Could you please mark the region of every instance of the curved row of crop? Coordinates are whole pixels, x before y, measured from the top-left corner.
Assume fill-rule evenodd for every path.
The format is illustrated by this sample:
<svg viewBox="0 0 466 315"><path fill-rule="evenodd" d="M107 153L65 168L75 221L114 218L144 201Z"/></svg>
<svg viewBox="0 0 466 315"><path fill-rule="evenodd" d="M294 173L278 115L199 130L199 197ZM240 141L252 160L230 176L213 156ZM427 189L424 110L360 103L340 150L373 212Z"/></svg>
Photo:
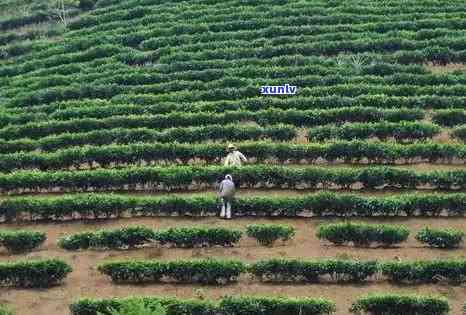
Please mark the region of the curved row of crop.
<svg viewBox="0 0 466 315"><path fill-rule="evenodd" d="M141 302L146 306L162 304L167 310L167 315L176 315L181 313L187 315L217 314L222 315L260 315L265 314L310 315L332 315L336 310L335 304L326 299L294 298L250 297L229 296L217 301L207 300L182 300L174 298L160 297L141 297L102 299L80 299L70 305L71 315L95 315L99 314L108 315L111 309L120 309L125 304L133 302ZM450 310L449 302L444 298L429 296L398 294L373 294L367 296L363 296L354 301L349 311L355 314L379 314L404 315L408 314L417 315L431 314L436 315L447 315Z"/></svg>
<svg viewBox="0 0 466 315"><path fill-rule="evenodd" d="M59 284L72 270L71 266L63 261L56 259L51 259L47 260L27 260L11 262L4 262L0 263L0 285L26 288L41 288L50 287Z"/></svg>
<svg viewBox="0 0 466 315"><path fill-rule="evenodd" d="M255 111L238 110L221 113L203 112L170 112L161 114L161 106L137 106L133 105L103 106L97 100L94 106L66 109L55 112L50 115L43 113L31 113L17 114L7 113L0 115L0 128L9 125L20 125L47 120L65 121L79 119L102 119L117 116L148 116L153 118L158 117L159 121L153 124L160 128L187 126L195 126L205 124L229 124L244 121L252 121L262 125L276 124L280 123L298 126L313 126L333 123L352 122L374 122L387 121L391 122L410 121L423 119L425 115L422 110L402 108L398 109L381 109L370 107L344 107L336 109L294 110L271 109Z"/></svg>
<svg viewBox="0 0 466 315"><path fill-rule="evenodd" d="M112 83L106 84L74 84L64 87L56 87L23 93L12 98L6 103L7 107L21 107L77 99L93 97L108 99L121 94L149 94L153 93L160 94L154 97L158 102L174 100L188 102L205 101L233 100L260 96L259 89L261 85L280 84L284 79L277 79L259 82L252 80L224 78L206 83L200 80L194 81L176 81L164 83L133 86ZM445 86L422 86L405 84L401 85L348 84L338 84L330 86L320 86L313 88L309 87L306 82L294 80L289 84L295 84L299 86L299 95L305 97L323 97L333 95L355 97L367 94L383 94L389 96L449 96L464 97L466 93L464 86L460 84Z"/></svg>
<svg viewBox="0 0 466 315"><path fill-rule="evenodd" d="M43 77L36 78L28 76L27 80L24 76L5 82L9 89L3 93L7 97L12 98L46 88L62 88L74 84L81 84L92 83L97 85L110 84L116 84L129 87L137 85L152 85L164 83L168 86L172 86L180 82L189 81L200 81L204 82L217 81L228 76L228 84L239 86L243 86L255 84L259 85L274 85L278 83L275 75L266 68L252 66L231 70L220 69L190 70L169 74L155 74L145 70L136 70L124 68L113 69L112 64L105 64L85 73L65 75L59 74L53 74ZM409 84L424 87L439 85L452 86L465 83L465 76L457 75L413 74L390 74L393 70L384 63L363 68L357 72L349 66L342 66L333 68L323 68L319 66L309 66L296 68L296 66L284 67L274 70L283 72L280 78L281 82L290 82L299 86L327 87L345 84L351 85L358 84L387 85L393 86ZM141 55L141 59L131 55L134 61L122 57L125 62L133 62L138 63L147 61L145 55ZM215 86L208 84L209 88L222 87L217 84ZM162 88L170 93L170 87Z"/></svg>
<svg viewBox="0 0 466 315"><path fill-rule="evenodd" d="M47 81L42 81L49 76L64 75L74 76L76 72L80 72L80 78L92 74L91 78L99 77L107 72L112 70L118 73L126 72L130 75L138 73L150 73L149 78L144 78L147 80L153 77L160 78L164 75L164 79L182 79L193 75L192 71L205 72L212 76L219 72L227 72L232 76L243 76L248 77L255 73L266 71L268 67L272 62L275 66L284 68L284 72L297 75L301 73L307 75L311 72L315 75L371 75L376 76L381 74L392 75L399 73L427 75L428 71L419 65L401 65L383 61L375 55L366 58L377 60L375 64L363 64L358 68L354 67L350 56L342 57L343 63L334 60L321 57L305 57L298 55L288 55L273 57L266 60L255 57L237 60L234 67L230 62L220 60L188 61L159 65L158 74L142 69L136 69L127 65L119 63L118 60L129 62L132 58L144 60L152 55L138 52L127 50L131 55L123 53L117 57L108 57L90 61L85 59L81 61L76 60L71 64L65 64L36 69L24 74L17 74L7 79L0 79L2 83L9 86L13 82L12 87L27 87L29 83L33 86L37 80L48 86ZM62 77L52 78L51 84L62 82ZM262 77L270 77L270 74ZM84 41L87 47L88 43ZM201 78L207 75L203 74Z"/></svg>
<svg viewBox="0 0 466 315"><path fill-rule="evenodd" d="M256 297L226 297L221 300L216 302L209 300L181 300L173 298L147 297L140 297L144 304L149 305L154 302L158 302L167 308L167 315L175 315L180 314L193 315L210 314L259 315L265 312L278 314L285 313L289 315L329 315L335 313L335 304L325 299L299 298ZM106 300L84 299L78 300L70 305L71 315L95 315L102 314L109 315L110 308L120 309L123 304L135 299L119 299L115 298Z"/></svg>
<svg viewBox="0 0 466 315"><path fill-rule="evenodd" d="M150 243L157 242L162 246L167 245L173 247L193 248L199 246L213 246L217 245L224 246L232 246L242 238L243 232L239 230L222 228L184 227L171 228L163 230L157 230L141 226L130 226L119 229L90 231L72 234L61 237L58 241L58 246L67 250L73 250L93 248L132 248Z"/></svg>
<svg viewBox="0 0 466 315"><path fill-rule="evenodd" d="M174 112L197 113L205 112L212 113L224 113L230 111L242 111L253 112L270 110L329 111L336 111L340 108L379 108L383 110L398 109L402 111L409 110L422 112L422 108L453 108L448 110L442 110L436 117L447 111L449 116L455 116L456 108L466 107L466 97L417 96L413 97L390 97L383 95L365 95L352 98L337 96L313 97L301 97L297 95L292 98L274 98L256 97L235 101L204 101L189 103L178 103L170 101L159 101L156 95L146 94L127 94L114 97L109 100L96 98L67 101L28 107L10 108L5 109L3 116L18 115L25 117L45 115L54 120L68 120L74 118L103 118L108 116L125 115L138 115L142 114L134 108L146 108L150 115L167 114ZM445 120L449 119L434 118L434 122L441 125L445 125ZM34 119L25 118L24 122L34 121ZM96 111L102 113L96 115Z"/></svg>
<svg viewBox="0 0 466 315"><path fill-rule="evenodd" d="M373 189L417 189L458 191L466 189L466 170L420 172L407 169L384 167L350 168L324 168L320 167L292 168L277 166L253 165L239 168L231 167L208 166L204 167L191 166L145 167L133 167L118 169L104 169L73 171L21 171L0 174L0 192L9 193L99 191L157 191L213 189L226 174L230 174L242 187L290 189L352 189L356 190Z"/></svg>
<svg viewBox="0 0 466 315"><path fill-rule="evenodd" d="M304 196L284 197L238 197L233 202L233 211L236 216L291 217L315 216L320 217L366 217L421 216L425 217L452 216L464 216L466 209L466 194L461 193L449 194L425 194L415 193L384 197L368 197L355 194L321 192ZM129 216L133 217L146 216L192 216L201 217L218 215L218 200L212 196L204 196L184 197L180 196L142 197L112 194L73 194L56 197L46 197L38 198L33 196L4 198L0 203L0 219L5 222L20 221L34 221L49 220L53 221L95 219L108 219Z"/></svg>
<svg viewBox="0 0 466 315"><path fill-rule="evenodd" d="M236 245L243 237L243 231L236 229L203 227L199 226L179 227L164 229L153 229L143 226L128 226L122 228L80 232L60 237L57 243L59 247L67 250L92 249L113 249L132 248L151 244L179 248L187 248L221 246L228 247ZM352 243L356 246L368 247L375 243L385 246L392 246L406 241L410 233L409 229L401 225L371 224L344 222L346 223L320 224L315 236L319 239L323 239L337 245ZM287 241L293 238L296 232L294 226L279 224L253 224L246 226L246 235L257 240L260 245L271 246L278 240ZM464 237L464 232L450 228L444 229L433 229L426 227L418 232L415 237L419 242L426 243L429 247L446 248L451 249L458 248ZM37 246L35 241L38 237L38 233L23 231L12 233L10 239L15 241L18 249L29 250ZM5 243L5 238L2 233L2 243ZM29 246L25 244L32 244L35 246ZM45 239L44 233L41 237Z"/></svg>
<svg viewBox="0 0 466 315"><path fill-rule="evenodd" d="M379 121L386 119L393 122L385 126L389 133L393 132L398 128L405 128L411 124L417 125L421 129L433 129L437 127L431 124L415 122L407 122L403 125L398 122L420 119L424 116L419 110L400 110L386 111L383 116L380 111L368 109L350 108L340 110L322 111L271 110L254 112L246 111L231 111L223 113L192 113L174 112L169 114L147 115L149 114L135 115L121 115L99 118L82 118L67 120L53 120L49 117L47 121L24 122L20 120L21 124L9 124L0 129L0 138L8 140L24 138L35 139L48 136L69 133L83 133L102 129L106 130L120 128L126 129L147 128L158 130L169 128L175 128L171 132L178 129L178 133L185 132L179 127L195 127L211 125L226 125L231 127L233 123L250 122L257 123L262 126L285 124L301 127L318 125L329 122L335 123L349 121L363 122L372 120ZM237 126L238 130L249 128L246 126ZM170 131L164 130L163 133L169 133ZM158 142L154 138L152 142ZM168 141L176 141L175 138Z"/></svg>
<svg viewBox="0 0 466 315"><path fill-rule="evenodd" d="M377 138L381 140L386 140L389 138L393 138L397 141L402 142L409 142L417 140L423 140L430 139L437 135L441 132L441 128L437 125L429 123L419 122L407 122L396 123L388 122L366 123L346 123L342 125L331 124L312 128L308 131L308 136L310 140L323 141L331 139L351 140L358 139Z"/></svg>
<svg viewBox="0 0 466 315"><path fill-rule="evenodd" d="M387 164L401 164L406 165L427 162L431 163L464 164L466 157L466 147L462 145L430 143L420 143L403 145L391 143L355 141L349 142L340 141L321 144L295 144L262 142L238 143L236 147L247 156L250 161L266 164L312 164L316 163ZM135 144L127 145L107 145L70 148L48 153L24 152L0 155L0 170L6 172L17 169L64 170L70 169L109 168L117 166L167 164L171 165L184 164L217 164L221 162L226 153L225 143L186 144L171 143L163 144ZM46 151L53 150L62 145L68 145L67 141L74 142L73 136L64 136L57 138L46 138L40 142L24 140L9 142L0 142L1 152L8 152L29 151L38 149ZM98 145L109 142L115 137L108 138L106 133L94 133L104 138L96 140ZM131 141L131 138L120 139L117 141ZM134 142L141 141L134 138ZM135 135L144 133L135 132Z"/></svg>
<svg viewBox="0 0 466 315"><path fill-rule="evenodd" d="M466 125L463 125L456 127L451 133L453 137L457 138L464 142L466 142Z"/></svg>
<svg viewBox="0 0 466 315"><path fill-rule="evenodd" d="M184 283L225 284L236 282L242 274L250 274L257 280L264 282L318 283L323 282L363 282L384 279L394 283L406 283L413 284L438 282L442 279L451 283L462 283L466 281L466 261L458 259L426 260L399 262L384 262L334 259L316 260L288 259L271 259L250 263L234 260L202 259L204 260L177 260L171 261L149 260L127 260L102 263L97 268L101 273L110 277L114 282L123 283L153 283L171 281Z"/></svg>
<svg viewBox="0 0 466 315"><path fill-rule="evenodd" d="M369 247L374 243L385 246L391 246L406 241L410 233L409 229L401 225L373 224L345 222L343 223L320 224L316 233L317 238L326 240L337 245L341 245L351 243L355 246ZM415 237L419 242L426 243L429 247L448 248L457 248L463 240L464 232L449 228L445 229L433 229L426 227L418 232Z"/></svg>

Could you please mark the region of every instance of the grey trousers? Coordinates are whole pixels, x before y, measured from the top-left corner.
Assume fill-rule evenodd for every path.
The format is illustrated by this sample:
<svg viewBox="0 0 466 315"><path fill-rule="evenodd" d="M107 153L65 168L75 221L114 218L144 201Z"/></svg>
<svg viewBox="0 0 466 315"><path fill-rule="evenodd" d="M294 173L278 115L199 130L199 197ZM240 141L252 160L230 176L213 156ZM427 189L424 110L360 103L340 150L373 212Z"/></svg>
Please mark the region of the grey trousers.
<svg viewBox="0 0 466 315"><path fill-rule="evenodd" d="M232 218L231 217L231 200L232 199L223 197L221 198L222 202L222 206L221 210L220 217L225 217L228 219Z"/></svg>

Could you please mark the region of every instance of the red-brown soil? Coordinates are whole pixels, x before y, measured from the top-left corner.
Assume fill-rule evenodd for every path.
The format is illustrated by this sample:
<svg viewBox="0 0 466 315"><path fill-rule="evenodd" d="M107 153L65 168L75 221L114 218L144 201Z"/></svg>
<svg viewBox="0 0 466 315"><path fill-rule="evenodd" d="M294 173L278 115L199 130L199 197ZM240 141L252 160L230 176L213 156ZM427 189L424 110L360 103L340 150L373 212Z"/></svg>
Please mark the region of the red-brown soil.
<svg viewBox="0 0 466 315"><path fill-rule="evenodd" d="M453 250L438 250L425 248L414 239L413 235L425 225L440 227L453 227L466 231L466 219L456 218L409 219L405 218L382 220L363 220L371 222L397 223L406 225L411 229L410 240L396 248L371 248L337 247L322 243L313 236L319 222L329 222L329 219L279 219L272 222L292 224L297 228L297 235L293 241L270 248L257 245L254 240L245 238L235 248L187 249L175 249L151 247L128 251L99 251L91 250L75 252L68 252L57 247L56 240L60 236L85 230L92 230L102 228L114 228L128 225L139 224L157 228L198 225L219 226L242 228L251 223L270 222L271 219L244 218L225 221L214 218L137 218L94 222L50 223L31 225L2 225L6 229L28 228L48 232L48 240L40 249L29 254L10 256L5 252L0 252L0 261L22 259L59 257L72 264L74 270L61 286L42 290L0 288L0 302L5 302L13 306L17 313L23 315L59 315L68 314L68 307L71 302L81 297L124 297L132 295L162 295L166 296L218 298L225 295L260 295L324 297L333 300L337 305L337 315L346 315L351 302L361 295L376 292L402 292L441 295L447 297L453 308L452 314L460 314L462 305L466 300L466 286L453 286L445 284L414 286L394 286L382 280L360 284L262 284L245 276L236 284L223 287L215 286L165 284L136 285L116 285L96 270L96 265L106 260L142 258L167 260L181 258L223 257L250 261L274 257L286 257L315 259L329 257L389 260L399 258L403 260L416 259L429 259L449 257L464 257L466 253L464 248Z"/></svg>

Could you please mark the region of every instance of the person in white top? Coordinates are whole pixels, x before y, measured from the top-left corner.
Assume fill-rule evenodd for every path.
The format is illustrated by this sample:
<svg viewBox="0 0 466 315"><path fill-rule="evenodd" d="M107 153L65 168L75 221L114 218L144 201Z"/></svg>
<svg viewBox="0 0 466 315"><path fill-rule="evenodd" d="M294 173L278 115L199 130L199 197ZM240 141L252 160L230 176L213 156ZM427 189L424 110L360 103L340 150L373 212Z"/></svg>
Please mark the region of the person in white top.
<svg viewBox="0 0 466 315"><path fill-rule="evenodd" d="M233 144L229 144L227 148L228 152L229 152L225 159L224 164L226 166L241 166L242 164L247 162L247 160L245 156L239 151L236 148Z"/></svg>

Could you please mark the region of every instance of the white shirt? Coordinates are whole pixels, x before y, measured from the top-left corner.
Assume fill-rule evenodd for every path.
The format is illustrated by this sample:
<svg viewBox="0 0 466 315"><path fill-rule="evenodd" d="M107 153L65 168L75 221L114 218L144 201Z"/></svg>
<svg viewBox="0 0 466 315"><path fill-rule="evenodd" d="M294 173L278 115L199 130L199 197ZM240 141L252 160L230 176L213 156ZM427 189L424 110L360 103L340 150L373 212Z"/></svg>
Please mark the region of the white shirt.
<svg viewBox="0 0 466 315"><path fill-rule="evenodd" d="M224 179L220 184L219 191L218 193L220 197L227 197L231 198L234 196L235 192L235 186L234 182L228 179Z"/></svg>
<svg viewBox="0 0 466 315"><path fill-rule="evenodd" d="M236 150L230 153L229 153L225 159L224 164L226 166L241 166L243 162L246 162L247 160L245 156L240 152Z"/></svg>

